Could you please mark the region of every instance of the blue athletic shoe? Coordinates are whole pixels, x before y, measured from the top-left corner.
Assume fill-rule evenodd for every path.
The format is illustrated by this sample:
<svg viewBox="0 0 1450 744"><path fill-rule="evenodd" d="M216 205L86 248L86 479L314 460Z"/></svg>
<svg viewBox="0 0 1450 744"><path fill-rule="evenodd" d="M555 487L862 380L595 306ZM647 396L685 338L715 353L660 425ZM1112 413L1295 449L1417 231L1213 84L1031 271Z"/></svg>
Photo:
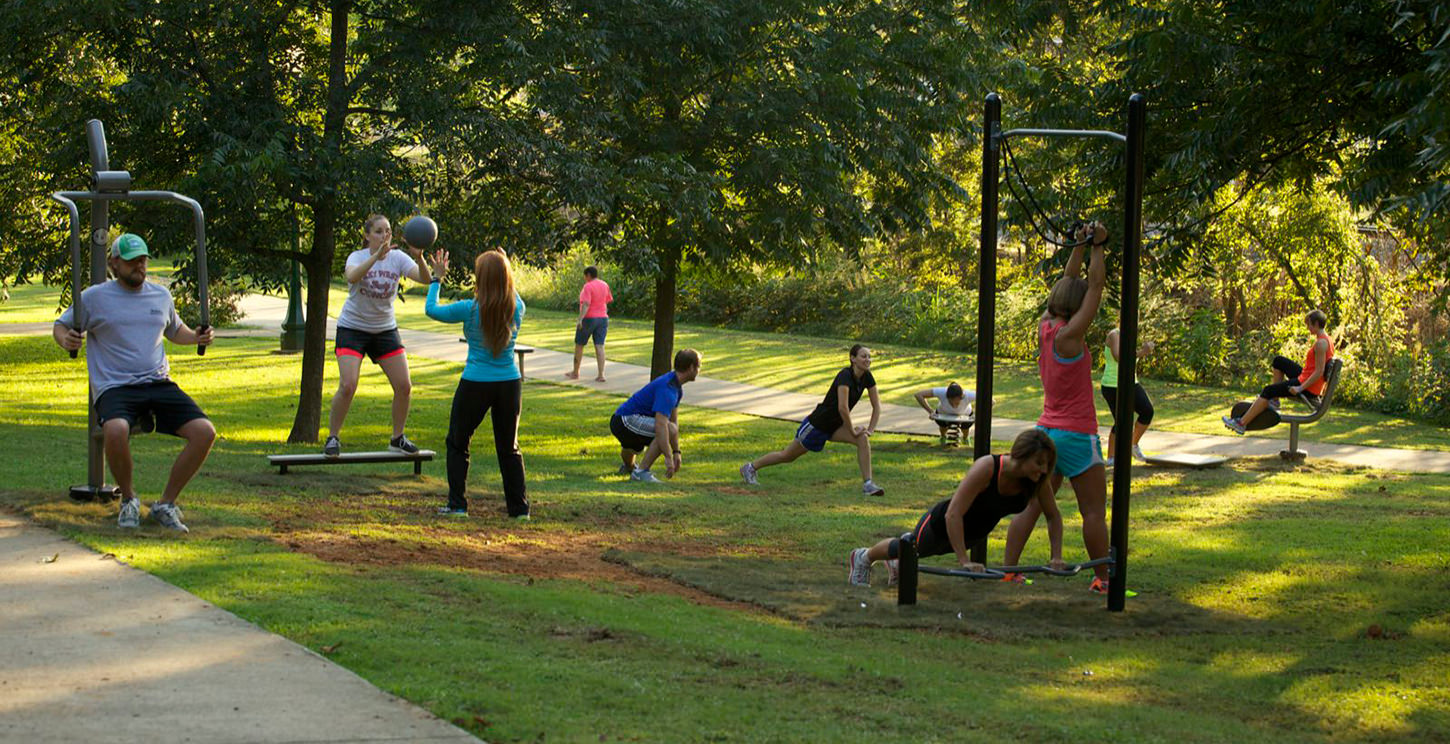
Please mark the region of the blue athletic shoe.
<svg viewBox="0 0 1450 744"><path fill-rule="evenodd" d="M461 509L446 506L438 508L437 514L441 516L464 517L468 517L468 511L465 507Z"/></svg>

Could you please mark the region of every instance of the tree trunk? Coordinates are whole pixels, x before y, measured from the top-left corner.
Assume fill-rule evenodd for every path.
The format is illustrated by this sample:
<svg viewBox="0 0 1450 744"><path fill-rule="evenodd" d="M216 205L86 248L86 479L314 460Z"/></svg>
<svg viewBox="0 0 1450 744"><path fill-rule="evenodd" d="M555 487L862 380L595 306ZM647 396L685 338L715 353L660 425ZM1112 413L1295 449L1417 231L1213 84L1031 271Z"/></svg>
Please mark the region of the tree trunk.
<svg viewBox="0 0 1450 744"><path fill-rule="evenodd" d="M314 213L314 228L313 249L304 264L307 276L307 304L302 367L297 408L292 429L287 439L288 443L313 443L317 441L321 420L323 379L327 362L326 351L326 331L332 259L335 249L335 218L329 206Z"/></svg>
<svg viewBox="0 0 1450 744"><path fill-rule="evenodd" d="M303 366L299 389L299 398L293 426L288 438L289 443L316 442L320 426L323 376L326 364L325 343L330 275L335 248L338 198L334 189L323 189L316 197L314 209L314 238L311 252L303 263L307 270L308 280L306 328L304 339ZM351 0L334 0L331 4L328 89L322 148L338 163L349 97L346 69Z"/></svg>
<svg viewBox="0 0 1450 744"><path fill-rule="evenodd" d="M673 356L673 346L678 268L681 250L673 241L665 240L660 265L660 273L656 281L656 291L654 305L654 332L651 365L651 379L672 370Z"/></svg>

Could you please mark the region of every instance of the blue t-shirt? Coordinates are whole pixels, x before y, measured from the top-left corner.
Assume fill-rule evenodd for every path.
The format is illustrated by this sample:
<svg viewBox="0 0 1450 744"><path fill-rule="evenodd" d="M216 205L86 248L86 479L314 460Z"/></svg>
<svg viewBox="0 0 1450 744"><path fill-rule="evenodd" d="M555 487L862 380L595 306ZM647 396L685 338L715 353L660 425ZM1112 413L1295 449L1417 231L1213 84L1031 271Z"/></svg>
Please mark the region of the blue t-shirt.
<svg viewBox="0 0 1450 744"><path fill-rule="evenodd" d="M616 414L622 417L634 415L652 416L660 414L671 417L682 399L682 385L678 382L675 371L671 371L656 378L634 394L616 410Z"/></svg>
<svg viewBox="0 0 1450 744"><path fill-rule="evenodd" d="M440 283L435 281L430 284L425 306L426 316L441 322L461 322L464 327L464 335L468 343L467 361L461 377L466 380L477 382L487 382L517 380L521 377L514 352L515 341L525 313L525 302L515 293L515 309L512 321L513 331L506 346L496 355L491 352L482 329L476 300L468 299L443 305L439 304Z"/></svg>

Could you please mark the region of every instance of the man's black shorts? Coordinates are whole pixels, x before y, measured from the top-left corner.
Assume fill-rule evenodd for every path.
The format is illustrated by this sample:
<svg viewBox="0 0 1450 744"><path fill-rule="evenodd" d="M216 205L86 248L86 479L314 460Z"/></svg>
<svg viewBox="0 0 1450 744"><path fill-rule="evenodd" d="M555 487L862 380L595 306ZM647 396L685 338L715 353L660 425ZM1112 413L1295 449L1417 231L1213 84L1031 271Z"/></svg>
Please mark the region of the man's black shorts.
<svg viewBox="0 0 1450 744"><path fill-rule="evenodd" d="M365 355L375 363L381 360L404 353L404 347L397 329L374 333L343 327L337 327L335 335L335 355L349 355L361 358Z"/></svg>
<svg viewBox="0 0 1450 744"><path fill-rule="evenodd" d="M646 437L631 430L624 423L621 415L615 414L611 417L610 424L611 432L621 444L622 448L636 452L642 452L648 448L653 441L653 437Z"/></svg>
<svg viewBox="0 0 1450 744"><path fill-rule="evenodd" d="M207 417L195 402L172 381L168 380L141 384L121 386L108 389L96 401L95 406L99 423L103 424L110 419L119 418L124 419L134 426L141 417L149 412L154 418L157 432L174 435L182 426L195 419Z"/></svg>

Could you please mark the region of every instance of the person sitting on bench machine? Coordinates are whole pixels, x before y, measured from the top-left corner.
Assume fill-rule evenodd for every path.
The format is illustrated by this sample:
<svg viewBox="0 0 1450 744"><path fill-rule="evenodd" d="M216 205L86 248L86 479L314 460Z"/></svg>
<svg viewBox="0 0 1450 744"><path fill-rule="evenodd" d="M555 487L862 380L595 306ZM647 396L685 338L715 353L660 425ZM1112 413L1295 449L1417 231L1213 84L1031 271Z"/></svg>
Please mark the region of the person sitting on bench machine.
<svg viewBox="0 0 1450 744"><path fill-rule="evenodd" d="M1061 570L1066 566L1062 558L1063 520L1056 503L1050 476L1056 461L1056 445L1045 432L1034 428L1017 435L1008 455L986 455L975 461L950 498L940 501L920 518L911 536L919 557L955 553L960 566L970 571L984 571L984 565L969 560L968 547L989 535L1003 517L1020 513L1034 497L1047 517L1051 554L1050 567ZM869 548L857 548L848 555L848 580L851 585L869 586L872 566L877 561L886 561L889 586L897 582L900 538L886 538Z"/></svg>
<svg viewBox="0 0 1450 744"><path fill-rule="evenodd" d="M1238 434L1244 434L1251 426L1255 418L1271 405L1277 407L1278 399L1290 396L1306 395L1311 405L1316 403L1325 386L1324 374L1329 360L1334 358L1334 344L1325 331L1327 319L1322 310L1314 309L1305 316L1305 325L1313 340L1302 368L1284 356L1276 356L1273 361L1274 382L1264 388L1241 418L1226 416L1221 417L1225 426Z"/></svg>

